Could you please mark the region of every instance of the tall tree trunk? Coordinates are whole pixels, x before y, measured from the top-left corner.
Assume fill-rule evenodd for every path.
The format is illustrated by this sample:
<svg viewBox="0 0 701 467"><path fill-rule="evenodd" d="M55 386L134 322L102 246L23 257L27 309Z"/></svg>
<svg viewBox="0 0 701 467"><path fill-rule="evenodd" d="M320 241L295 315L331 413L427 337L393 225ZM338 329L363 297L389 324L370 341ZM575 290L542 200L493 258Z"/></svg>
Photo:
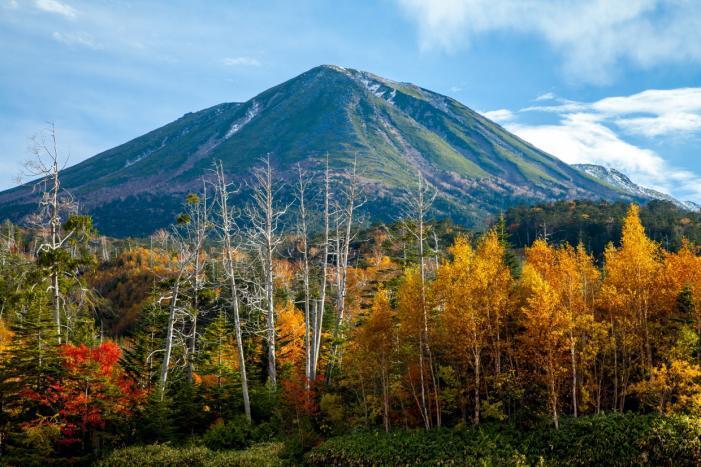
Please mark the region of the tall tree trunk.
<svg viewBox="0 0 701 467"><path fill-rule="evenodd" d="M575 346L575 339L570 330L570 351L571 359L572 381L572 394L573 414L575 418L578 416L578 411L577 388L578 384L577 373L576 357Z"/></svg>
<svg viewBox="0 0 701 467"><path fill-rule="evenodd" d="M59 181L59 175L58 158L54 156L52 167L52 180L53 184L50 203L51 215L50 226L51 224L51 240L52 244L51 248L52 252L56 252L60 247L59 231L60 227L59 198L58 200L60 186ZM53 259L52 272L51 277L53 297L54 317L56 328L58 344L62 344L62 336L60 308L59 267L56 259ZM56 154L55 139L52 131L52 136L54 143L54 151Z"/></svg>
<svg viewBox="0 0 701 467"><path fill-rule="evenodd" d="M312 344L311 339L313 326L310 305L310 273L307 224L307 217L305 201L306 183L305 174L300 165L298 165L298 175L297 196L299 204L299 234L301 238L302 245L301 249L302 257L302 271L304 303L304 313L305 333L304 337L305 361L305 388L309 393L312 369Z"/></svg>
<svg viewBox="0 0 701 467"><path fill-rule="evenodd" d="M352 229L357 200L357 161L354 161L351 175L350 186L346 192L347 204L344 210L345 219L341 218L337 223L336 248L336 256L337 260L336 269L337 291L337 310L335 327L334 332L334 340L326 376L327 382L329 382L335 365L337 364L339 349L339 341L341 337L342 325L345 318L345 305L347 293L347 278L349 262L350 246L352 239Z"/></svg>
<svg viewBox="0 0 701 467"><path fill-rule="evenodd" d="M227 260L229 273L228 273L234 321L235 334L237 345L237 349L242 389L242 394L245 416L249 423L252 422L248 382L241 323L240 318L240 309L239 305L237 285L233 266L234 264L231 251L231 248L227 248Z"/></svg>
<svg viewBox="0 0 701 467"><path fill-rule="evenodd" d="M383 416L384 428L387 433L390 429L389 410L389 384L386 365L386 358L383 352L382 357L381 365L382 371L381 378L382 382L383 402Z"/></svg>
<svg viewBox="0 0 701 467"><path fill-rule="evenodd" d="M234 325L238 356L245 416L250 423L252 419L246 363L243 341L238 292L235 263L233 255L233 246L232 235L233 221L229 210L228 201L229 192L221 162L216 165L217 177L217 185L221 222L220 227L223 250L224 270L227 276L231 297L231 304L234 317Z"/></svg>
<svg viewBox="0 0 701 467"><path fill-rule="evenodd" d="M323 235L323 245L320 293L319 299L314 309L314 330L312 368L310 373L312 382L316 380L318 368L321 345L321 340L323 328L323 319L325 310L326 298L328 266L329 246L330 212L330 176L328 158L327 153L325 173L325 187L323 217L324 230Z"/></svg>
<svg viewBox="0 0 701 467"><path fill-rule="evenodd" d="M474 398L475 408L474 413L473 424L477 426L480 422L481 414L480 388L481 380L480 378L481 374L480 370L481 364L480 352L476 350L473 351L474 359L474 364L475 368L474 371L475 377Z"/></svg>
<svg viewBox="0 0 701 467"><path fill-rule="evenodd" d="M163 400L165 393L172 351L173 341L175 314L177 309L177 303L179 296L181 282L184 272L184 265L180 271L173 287L171 301L169 308L169 314L167 326L165 354L163 359L159 384L160 399Z"/></svg>

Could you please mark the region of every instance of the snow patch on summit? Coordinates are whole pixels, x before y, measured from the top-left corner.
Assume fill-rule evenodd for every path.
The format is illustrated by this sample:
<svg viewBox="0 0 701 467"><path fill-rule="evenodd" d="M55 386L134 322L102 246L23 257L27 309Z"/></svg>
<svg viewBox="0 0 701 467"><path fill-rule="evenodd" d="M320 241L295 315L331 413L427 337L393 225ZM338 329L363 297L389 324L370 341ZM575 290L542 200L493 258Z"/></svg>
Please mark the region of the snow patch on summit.
<svg viewBox="0 0 701 467"><path fill-rule="evenodd" d="M377 97L383 99L394 106L394 99L397 92L396 88L389 86L385 83L370 79L366 76L357 79L370 92Z"/></svg>

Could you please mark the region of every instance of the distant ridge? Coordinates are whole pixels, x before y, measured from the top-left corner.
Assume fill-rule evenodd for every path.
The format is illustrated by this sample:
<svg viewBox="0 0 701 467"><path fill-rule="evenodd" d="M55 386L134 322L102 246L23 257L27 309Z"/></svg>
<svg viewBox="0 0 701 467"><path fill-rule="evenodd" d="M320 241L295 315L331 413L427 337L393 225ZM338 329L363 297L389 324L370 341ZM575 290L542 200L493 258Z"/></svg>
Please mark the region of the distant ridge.
<svg viewBox="0 0 701 467"><path fill-rule="evenodd" d="M628 193L632 196L644 199L650 200L654 199L668 201L683 209L694 211L699 211L701 206L691 201L681 201L669 195L649 188L643 187L631 181L628 176L615 169L593 164L573 164L574 167L608 184L621 191Z"/></svg>

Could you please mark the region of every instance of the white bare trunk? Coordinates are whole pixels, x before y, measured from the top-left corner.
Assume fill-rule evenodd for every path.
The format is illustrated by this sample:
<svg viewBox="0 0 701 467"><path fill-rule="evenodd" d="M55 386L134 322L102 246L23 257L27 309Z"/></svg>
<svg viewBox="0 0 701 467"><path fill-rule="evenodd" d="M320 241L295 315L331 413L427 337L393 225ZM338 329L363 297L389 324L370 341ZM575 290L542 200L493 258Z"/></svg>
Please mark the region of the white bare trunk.
<svg viewBox="0 0 701 467"><path fill-rule="evenodd" d="M233 220L228 205L229 192L222 167L220 163L217 167L217 187L221 221L219 225L223 248L224 270L228 280L229 290L231 297L231 306L234 317L234 325L238 356L245 416L250 423L252 419L245 355L242 337L242 330L235 264L233 256L233 242L232 238Z"/></svg>

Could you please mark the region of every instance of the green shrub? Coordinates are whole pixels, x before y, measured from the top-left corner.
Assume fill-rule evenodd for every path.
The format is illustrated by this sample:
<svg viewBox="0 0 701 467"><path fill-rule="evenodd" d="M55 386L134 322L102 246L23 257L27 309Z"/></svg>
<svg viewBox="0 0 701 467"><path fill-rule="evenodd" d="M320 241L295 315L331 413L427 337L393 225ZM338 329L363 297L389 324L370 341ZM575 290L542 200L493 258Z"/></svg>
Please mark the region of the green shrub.
<svg viewBox="0 0 701 467"><path fill-rule="evenodd" d="M267 443L254 446L244 451L213 451L203 447L185 447L179 448L163 445L136 446L115 450L108 456L97 463L99 467L166 466L184 467L189 466L197 467L242 466L279 466L280 462L278 455L282 446L282 443Z"/></svg>
<svg viewBox="0 0 701 467"><path fill-rule="evenodd" d="M307 453L306 460L313 465L384 465L437 464L482 465L701 465L701 418L685 417L661 417L654 415L613 414L572 419L564 418L559 430L543 422L528 428L505 424L486 425L475 428L421 430L400 430L389 433L358 433L330 439Z"/></svg>
<svg viewBox="0 0 701 467"><path fill-rule="evenodd" d="M303 428L297 432L288 436L284 441L284 445L280 453L281 460L287 465L302 465L304 462L304 457L306 453L320 442L319 436L310 426L307 429Z"/></svg>
<svg viewBox="0 0 701 467"><path fill-rule="evenodd" d="M264 423L257 425L252 425L243 417L237 417L236 419L215 425L206 432L203 437L203 441L206 447L213 450L222 450L243 449L248 447L255 443L270 441L274 438L275 433L270 424Z"/></svg>
<svg viewBox="0 0 701 467"><path fill-rule="evenodd" d="M453 431L446 429L436 429L428 431L408 431L402 430L389 433L358 433L328 440L320 446L311 450L306 459L312 465L395 465L418 464L447 464L470 465L482 464L491 465L496 464L525 465L525 457L512 446L509 438L496 432L487 432L480 430L467 430Z"/></svg>

